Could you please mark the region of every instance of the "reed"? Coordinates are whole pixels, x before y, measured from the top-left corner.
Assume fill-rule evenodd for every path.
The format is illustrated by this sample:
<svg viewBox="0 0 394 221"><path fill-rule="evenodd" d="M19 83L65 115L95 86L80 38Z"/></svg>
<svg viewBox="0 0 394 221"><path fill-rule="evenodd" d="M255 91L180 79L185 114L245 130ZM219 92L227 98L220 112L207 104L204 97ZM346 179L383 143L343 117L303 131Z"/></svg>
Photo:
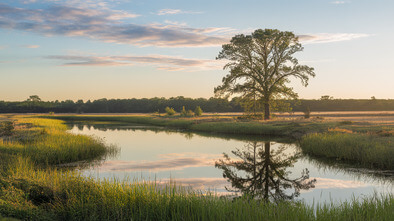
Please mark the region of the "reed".
<svg viewBox="0 0 394 221"><path fill-rule="evenodd" d="M0 189L0 213L6 216L10 216L22 219L59 220L390 220L393 214L394 204L394 196L378 196L336 204L323 204L315 206L309 206L299 202L285 202L269 203L244 197L236 199L231 199L213 194L194 191L194 190L179 186L175 183L160 184L162 183L137 180L101 180L83 177L74 172L64 172L54 169L36 169L30 161L19 157L11 170L12 178L3 179L4 187Z"/></svg>
<svg viewBox="0 0 394 221"><path fill-rule="evenodd" d="M60 120L55 120L35 118L19 118L17 122L23 129L17 130L14 137L0 139L0 152L25 156L32 160L37 164L54 165L86 160L85 161L95 160L102 157L107 154L116 152L116 148L111 145L106 145L102 139L80 135L71 134L66 132L67 128Z"/></svg>
<svg viewBox="0 0 394 221"><path fill-rule="evenodd" d="M393 141L392 137L382 137L366 134L350 133L345 131L341 132L335 131L334 132L318 133L309 134L303 137L300 143L302 150L306 153L316 156L330 158L347 161L366 167L371 168L390 169L390 170L394 169L394 162L392 158L394 155L394 146L392 142Z"/></svg>

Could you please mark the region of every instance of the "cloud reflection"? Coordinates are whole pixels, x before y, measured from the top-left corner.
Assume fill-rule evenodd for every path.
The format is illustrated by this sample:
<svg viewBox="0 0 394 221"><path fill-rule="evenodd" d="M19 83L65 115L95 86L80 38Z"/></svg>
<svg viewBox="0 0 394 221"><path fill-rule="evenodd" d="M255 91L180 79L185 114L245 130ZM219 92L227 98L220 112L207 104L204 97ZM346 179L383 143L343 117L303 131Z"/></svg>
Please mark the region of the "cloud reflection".
<svg viewBox="0 0 394 221"><path fill-rule="evenodd" d="M195 167L201 167L214 166L215 160L221 155L213 154L187 153L171 153L167 154L158 155L159 159L154 161L107 161L98 167L100 171L120 171L124 172L139 171L149 171L154 172L172 170L182 170L186 168Z"/></svg>
<svg viewBox="0 0 394 221"><path fill-rule="evenodd" d="M340 189L351 188L359 188L368 186L367 184L362 182L349 180L344 180L325 178L318 177L314 179L318 180L317 181L315 187L316 185L316 189L329 189L336 188Z"/></svg>

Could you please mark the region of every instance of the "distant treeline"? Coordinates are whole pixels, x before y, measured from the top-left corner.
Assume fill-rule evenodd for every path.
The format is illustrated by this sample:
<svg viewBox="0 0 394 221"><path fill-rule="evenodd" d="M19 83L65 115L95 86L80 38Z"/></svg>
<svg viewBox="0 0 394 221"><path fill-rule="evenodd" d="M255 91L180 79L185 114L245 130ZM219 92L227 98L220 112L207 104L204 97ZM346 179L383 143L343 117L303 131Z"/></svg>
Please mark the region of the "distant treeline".
<svg viewBox="0 0 394 221"><path fill-rule="evenodd" d="M243 108L238 97L230 100L215 98L199 98L195 99L182 97L182 96L166 99L167 98L117 99L100 99L92 101L89 100L85 102L81 100L75 102L71 100L61 101L42 101L37 96L33 99L29 99L25 101L17 102L0 101L0 113L47 113L51 112L60 113L150 113L160 111L162 114L167 106L173 108L178 112L184 107L193 110L199 105L204 112L243 112ZM303 111L308 108L312 111L394 111L394 99L382 100L384 99L331 99L309 100L302 99L297 101L287 101L292 108L292 111Z"/></svg>

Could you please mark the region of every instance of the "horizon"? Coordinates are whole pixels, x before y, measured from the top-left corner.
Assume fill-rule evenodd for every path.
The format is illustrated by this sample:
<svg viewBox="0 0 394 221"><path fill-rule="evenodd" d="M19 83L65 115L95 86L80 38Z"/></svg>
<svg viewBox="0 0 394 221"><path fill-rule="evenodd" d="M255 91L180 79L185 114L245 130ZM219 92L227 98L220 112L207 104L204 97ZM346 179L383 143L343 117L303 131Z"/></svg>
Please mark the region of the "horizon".
<svg viewBox="0 0 394 221"><path fill-rule="evenodd" d="M60 99L52 100L47 100L41 99L40 95L39 98L42 100L39 102L54 102L58 101L60 102L65 101L69 101L70 100L74 102L81 100L85 103L88 101L94 102L93 101L104 99L109 100L121 100L142 99L152 99L156 98L161 99L167 99L167 100L175 98L182 97L186 99L204 99L217 98L217 97L212 96L212 97L205 98L207 97L188 97L180 95L181 96L167 97L145 97L137 98L133 97L127 98L105 98L105 97L94 99L85 99L87 100L81 99L74 99L76 100L71 99L67 99L59 100ZM333 97L327 100L394 100L393 98L382 99L380 98L356 98L358 99L352 98L337 98ZM25 98L27 99L21 100L0 100L0 102L26 102L29 97ZM321 98L317 98L317 99L313 98L311 99L301 98L296 99L299 100L322 100ZM231 101L231 99L227 98L228 99L226 100ZM227 99L225 98L218 98L219 99Z"/></svg>
<svg viewBox="0 0 394 221"><path fill-rule="evenodd" d="M299 81L294 81L289 84L299 95L299 99L318 99L325 94L340 99L390 99L394 99L394 67L390 64L394 59L393 29L394 25L394 2L386 0L368 1L357 0L347 1L320 0L316 1L306 0L296 2L291 0L271 1L227 1L225 5L219 1L180 2L176 1L156 1L132 2L121 0L64 0L23 0L11 1L7 0L0 3L0 101L24 101L31 95L38 95L44 101L116 99L166 98L181 96L188 98L209 98L214 96L213 90L228 72L222 69L224 62L215 58L221 49L221 45L226 44L236 34L251 34L254 30L268 28L294 32L305 49L294 55L301 63L315 68L316 78L311 78L308 87L303 87Z"/></svg>

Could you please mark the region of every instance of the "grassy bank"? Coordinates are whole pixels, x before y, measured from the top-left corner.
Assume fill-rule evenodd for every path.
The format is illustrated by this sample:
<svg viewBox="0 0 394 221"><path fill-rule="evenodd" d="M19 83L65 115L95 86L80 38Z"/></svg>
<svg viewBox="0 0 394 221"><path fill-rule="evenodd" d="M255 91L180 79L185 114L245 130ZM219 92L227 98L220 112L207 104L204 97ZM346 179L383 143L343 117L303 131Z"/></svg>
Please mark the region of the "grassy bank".
<svg viewBox="0 0 394 221"><path fill-rule="evenodd" d="M56 120L33 118L17 118L17 130L15 130L13 136L0 138L0 153L6 153L12 155L21 155L30 159L37 164L53 165L60 164L69 163L82 160L87 161L94 160L103 156L107 153L115 151L114 147L106 146L101 139L66 133L67 128L61 120Z"/></svg>
<svg viewBox="0 0 394 221"><path fill-rule="evenodd" d="M333 122L322 122L321 120L311 121L271 121L265 122L246 120L236 120L232 118L216 116L214 116L207 118L189 118L167 117L161 117L145 115L146 116L94 116L90 115L72 116L63 116L43 116L44 118L57 119L68 121L96 121L117 122L141 124L157 126L193 131L217 133L229 134L252 135L279 136L297 138L299 138L303 135L312 132L322 132L328 129L326 128L337 126L337 123Z"/></svg>
<svg viewBox="0 0 394 221"><path fill-rule="evenodd" d="M300 142L301 147L304 152L315 156L335 159L350 162L368 168L375 168L393 170L394 166L393 155L394 157L394 145L392 137L383 137L369 134L349 133L330 131L332 132L320 133L321 134L315 133L304 136Z"/></svg>

